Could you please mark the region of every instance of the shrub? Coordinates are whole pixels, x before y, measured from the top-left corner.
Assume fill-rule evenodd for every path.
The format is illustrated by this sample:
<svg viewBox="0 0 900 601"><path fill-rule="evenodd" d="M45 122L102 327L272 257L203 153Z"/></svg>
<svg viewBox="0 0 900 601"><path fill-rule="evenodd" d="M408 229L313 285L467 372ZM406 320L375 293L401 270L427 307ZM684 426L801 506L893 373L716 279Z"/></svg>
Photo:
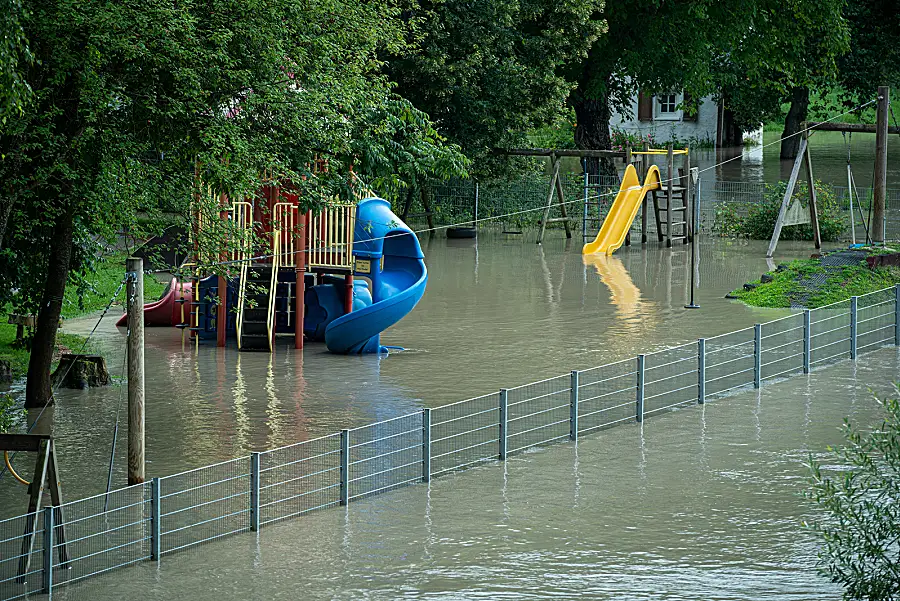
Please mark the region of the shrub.
<svg viewBox="0 0 900 601"><path fill-rule="evenodd" d="M724 236L767 240L771 238L787 186L786 181L772 185L768 185L764 199L758 203L751 204L744 215L740 210L741 205L737 203L717 203L713 230ZM839 240L846 227L844 212L832 186L816 180L817 208L820 234L823 241L834 241ZM782 227L781 240L813 240L811 224L800 224ZM804 210L808 210L808 185L801 181L795 188L793 199L799 199Z"/></svg>

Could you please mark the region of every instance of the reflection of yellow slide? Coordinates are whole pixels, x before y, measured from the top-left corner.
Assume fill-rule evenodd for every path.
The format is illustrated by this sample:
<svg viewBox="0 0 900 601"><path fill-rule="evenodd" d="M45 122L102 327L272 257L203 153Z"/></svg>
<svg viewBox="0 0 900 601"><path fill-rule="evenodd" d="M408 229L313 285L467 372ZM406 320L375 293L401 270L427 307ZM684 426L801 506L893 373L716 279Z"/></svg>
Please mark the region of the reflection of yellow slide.
<svg viewBox="0 0 900 601"><path fill-rule="evenodd" d="M640 289L634 284L625 266L618 258L599 254L583 256L584 265L593 265L597 271L602 283L610 289L612 303L616 306L619 316L628 323L637 318L639 324L642 314L642 301Z"/></svg>
<svg viewBox="0 0 900 601"><path fill-rule="evenodd" d="M621 247L642 202L647 192L660 189L660 173L658 167L654 165L650 167L642 187L633 165L628 165L619 191L613 204L596 238L593 242L584 245L582 254L604 253L608 255Z"/></svg>

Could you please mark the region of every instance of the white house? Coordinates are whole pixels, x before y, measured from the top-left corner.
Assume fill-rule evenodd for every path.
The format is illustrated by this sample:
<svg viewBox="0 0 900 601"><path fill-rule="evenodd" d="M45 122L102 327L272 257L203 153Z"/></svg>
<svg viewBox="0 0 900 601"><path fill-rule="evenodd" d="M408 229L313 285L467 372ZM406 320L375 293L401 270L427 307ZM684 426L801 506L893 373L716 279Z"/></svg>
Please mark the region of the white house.
<svg viewBox="0 0 900 601"><path fill-rule="evenodd" d="M728 145L738 145L743 141L738 138L741 132L729 132L729 114L711 96L705 97L694 103L683 92L652 95L640 93L631 100L631 120L618 113L613 114L610 122L611 128L644 135L651 134L658 144L672 140L713 144L717 146ZM693 111L682 109L692 104L696 105ZM761 136L761 128L759 132L753 132L752 137Z"/></svg>

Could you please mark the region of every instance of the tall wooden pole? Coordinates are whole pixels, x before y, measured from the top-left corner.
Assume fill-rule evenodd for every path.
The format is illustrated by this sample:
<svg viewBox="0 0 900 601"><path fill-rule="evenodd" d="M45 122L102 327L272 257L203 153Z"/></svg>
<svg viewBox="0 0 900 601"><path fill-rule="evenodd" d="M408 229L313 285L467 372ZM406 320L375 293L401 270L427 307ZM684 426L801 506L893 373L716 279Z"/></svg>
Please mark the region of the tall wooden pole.
<svg viewBox="0 0 900 601"><path fill-rule="evenodd" d="M143 259L131 257L126 260L127 296L127 324L128 328L127 345L128 389L128 485L138 484L145 482L144 409L145 385L144 372L144 310L143 287Z"/></svg>
<svg viewBox="0 0 900 601"><path fill-rule="evenodd" d="M890 88L886 86L879 86L877 94L876 137L876 147L873 188L873 221L870 225L873 241L884 243L884 230L887 166L888 117L890 102Z"/></svg>

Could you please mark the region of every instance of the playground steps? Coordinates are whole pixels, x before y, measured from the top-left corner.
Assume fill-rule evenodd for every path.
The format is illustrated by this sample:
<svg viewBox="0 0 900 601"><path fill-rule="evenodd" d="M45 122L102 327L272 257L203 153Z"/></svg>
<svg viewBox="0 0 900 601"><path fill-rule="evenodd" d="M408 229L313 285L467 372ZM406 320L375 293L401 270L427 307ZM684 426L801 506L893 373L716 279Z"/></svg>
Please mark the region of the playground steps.
<svg viewBox="0 0 900 601"><path fill-rule="evenodd" d="M268 317L272 269L271 264L254 264L249 267L247 271L243 304L241 308L242 316L240 340L240 351L270 351L271 332L269 330Z"/></svg>
<svg viewBox="0 0 900 601"><path fill-rule="evenodd" d="M660 242L665 241L667 246L672 246L673 242L680 240L686 244L688 240L688 226L689 205L687 195L687 190L684 186L671 186L672 202L671 215L669 215L670 209L666 200L669 190L669 186L664 186L659 190L652 191L658 239Z"/></svg>

